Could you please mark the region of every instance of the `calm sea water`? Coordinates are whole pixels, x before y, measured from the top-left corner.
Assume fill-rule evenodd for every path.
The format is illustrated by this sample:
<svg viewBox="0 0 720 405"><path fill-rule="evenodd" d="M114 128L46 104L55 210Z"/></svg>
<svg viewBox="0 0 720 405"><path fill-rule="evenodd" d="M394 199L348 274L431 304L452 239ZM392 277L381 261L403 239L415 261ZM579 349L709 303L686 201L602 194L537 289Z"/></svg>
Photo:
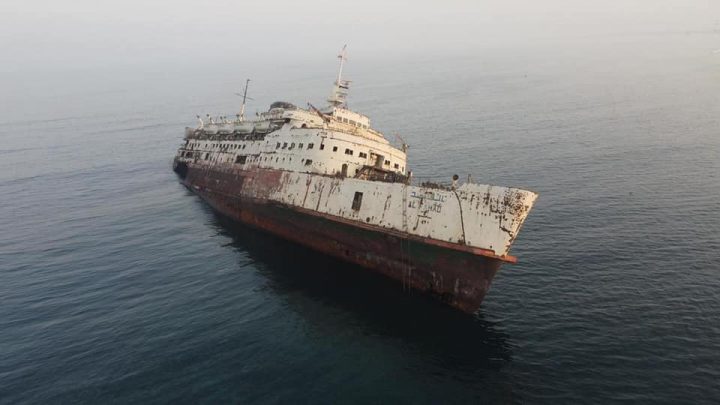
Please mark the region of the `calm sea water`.
<svg viewBox="0 0 720 405"><path fill-rule="evenodd" d="M390 138L396 132L410 143L411 168L421 177L472 176L476 181L529 188L541 194L513 250L520 264L503 267L477 317L464 316L365 271L222 220L180 185L169 167L186 125L194 125L194 114L210 112L232 114L239 101L232 93L250 76L255 109L263 109L274 99L320 104L330 89L335 66L329 61L254 63L146 70L142 68L4 75L0 135L0 403L151 403L156 402L307 403L384 402L417 403L605 403L612 402L719 403L720 391L720 55L711 53L717 36L684 34L627 40L611 39L587 49L493 50L474 55L382 60L352 60L347 72L355 81L350 106L369 115Z"/></svg>

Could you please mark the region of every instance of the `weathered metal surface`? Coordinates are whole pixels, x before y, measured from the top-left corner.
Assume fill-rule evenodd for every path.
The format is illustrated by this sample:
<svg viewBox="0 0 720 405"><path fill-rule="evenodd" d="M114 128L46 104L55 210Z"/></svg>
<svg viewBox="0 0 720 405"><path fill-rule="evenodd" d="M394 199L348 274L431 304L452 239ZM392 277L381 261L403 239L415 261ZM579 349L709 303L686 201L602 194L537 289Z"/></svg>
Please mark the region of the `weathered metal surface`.
<svg viewBox="0 0 720 405"><path fill-rule="evenodd" d="M330 104L325 110L304 110L286 102L274 103L254 121L245 121L241 114L235 121L207 116L208 124L199 118L200 127L187 130L185 140L175 157L174 169L190 189L196 192L218 211L235 219L320 251L376 270L419 290L438 295L455 307L471 312L478 308L501 262L515 262L509 250L537 197L535 193L526 190L469 183L458 185L456 175L451 187L428 183L412 186L412 175L407 166L407 147L396 148L379 132L371 128L368 117L347 109L344 96L349 84L338 77Z"/></svg>
<svg viewBox="0 0 720 405"><path fill-rule="evenodd" d="M244 223L321 252L368 268L399 281L405 286L434 296L452 306L469 313L477 310L503 260L486 255L479 255L474 252L447 248L429 239L409 238L367 226L356 226L348 221L343 221L328 215L316 215L313 210L299 209L267 199L238 197L237 188L241 188L237 182L235 192L209 187L210 184L223 185L232 180L230 174L211 171L201 171L190 169L186 184L220 213ZM262 181L273 181L270 175L258 173L260 177L244 176L243 184Z"/></svg>
<svg viewBox="0 0 720 405"><path fill-rule="evenodd" d="M465 184L454 190L434 189L398 183L377 182L350 178L345 179L336 177L266 169L243 170L217 167L204 169L200 165L199 170L215 173L215 183L203 185L236 196L281 203L293 207L311 210L321 214L352 221L360 226L368 225L398 232L409 236L433 240L453 248L465 246L485 250L491 255L506 258L509 254L509 249L536 198L536 194L524 190L502 187ZM352 203L356 193L362 193L362 202L358 209L353 209ZM234 183L240 177L246 178L240 191ZM507 257L508 262L514 258Z"/></svg>
<svg viewBox="0 0 720 405"><path fill-rule="evenodd" d="M469 312L477 310L491 283L493 277L503 262L514 262L515 258L506 254L499 255L491 249L454 242L450 239L464 237L470 241L480 238L500 238L498 244L510 243L527 212L522 193L499 187L463 188L456 190L430 190L402 184L374 182L271 170L232 170L190 165L184 183L222 214L324 253L367 267L400 281L406 286L435 295L456 308ZM351 208L355 190L360 190L368 196L357 211ZM400 229L403 211L408 216L407 231ZM498 232L475 232L477 224L481 230L497 226ZM458 221L461 205L464 212L465 230ZM400 193L408 193L407 208L403 205ZM447 241L439 238L445 235L451 235ZM484 222L467 218L482 217Z"/></svg>

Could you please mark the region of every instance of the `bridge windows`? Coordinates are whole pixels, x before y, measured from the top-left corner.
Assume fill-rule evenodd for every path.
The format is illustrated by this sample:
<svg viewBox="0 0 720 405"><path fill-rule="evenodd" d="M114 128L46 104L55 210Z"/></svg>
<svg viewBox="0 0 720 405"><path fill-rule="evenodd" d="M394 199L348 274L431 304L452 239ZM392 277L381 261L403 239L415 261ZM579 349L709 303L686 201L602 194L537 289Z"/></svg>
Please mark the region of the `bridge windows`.
<svg viewBox="0 0 720 405"><path fill-rule="evenodd" d="M243 164L246 163L247 159L247 156L245 155L239 155L241 156L237 156L235 160L235 163L239 164Z"/></svg>
<svg viewBox="0 0 720 405"><path fill-rule="evenodd" d="M353 153L353 150L349 149L346 148L345 150L345 154L347 155L351 155L352 157Z"/></svg>
<svg viewBox="0 0 720 405"><path fill-rule="evenodd" d="M336 152L338 149L338 147L336 146L333 147L333 152Z"/></svg>
<svg viewBox="0 0 720 405"><path fill-rule="evenodd" d="M310 159L306 159L304 163L305 166L309 166L311 165L313 161Z"/></svg>
<svg viewBox="0 0 720 405"><path fill-rule="evenodd" d="M282 149L286 149L288 145L286 141L285 143L283 143Z"/></svg>
<svg viewBox="0 0 720 405"><path fill-rule="evenodd" d="M321 143L319 148L321 149L319 150L324 150L325 145Z"/></svg>
<svg viewBox="0 0 720 405"><path fill-rule="evenodd" d="M359 152L359 157L362 158L367 158L367 154L363 152Z"/></svg>
<svg viewBox="0 0 720 405"><path fill-rule="evenodd" d="M298 147L299 149L303 149L304 144L303 143L299 143Z"/></svg>
<svg viewBox="0 0 720 405"><path fill-rule="evenodd" d="M279 149L281 145L281 143L279 142L277 142L276 147L276 149Z"/></svg>
<svg viewBox="0 0 720 405"><path fill-rule="evenodd" d="M308 151L309 149L313 149L314 145L313 143L309 143L307 146Z"/></svg>

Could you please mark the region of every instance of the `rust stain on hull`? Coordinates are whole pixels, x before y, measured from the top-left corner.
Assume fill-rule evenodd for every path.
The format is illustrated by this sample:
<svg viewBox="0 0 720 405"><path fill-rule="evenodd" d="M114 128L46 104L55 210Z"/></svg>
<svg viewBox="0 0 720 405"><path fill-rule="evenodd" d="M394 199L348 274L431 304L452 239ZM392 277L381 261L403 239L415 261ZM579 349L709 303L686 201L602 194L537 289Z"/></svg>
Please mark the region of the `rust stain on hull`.
<svg viewBox="0 0 720 405"><path fill-rule="evenodd" d="M448 304L467 313L474 313L479 307L488 290L495 275L503 262L514 262L516 258L509 256L500 257L483 249L420 237L320 213L316 211L278 203L267 198L271 191L282 186L282 173L267 171L235 171L227 172L189 167L182 183L202 198L216 211L235 220L315 250L378 272L398 281L403 285L436 297Z"/></svg>

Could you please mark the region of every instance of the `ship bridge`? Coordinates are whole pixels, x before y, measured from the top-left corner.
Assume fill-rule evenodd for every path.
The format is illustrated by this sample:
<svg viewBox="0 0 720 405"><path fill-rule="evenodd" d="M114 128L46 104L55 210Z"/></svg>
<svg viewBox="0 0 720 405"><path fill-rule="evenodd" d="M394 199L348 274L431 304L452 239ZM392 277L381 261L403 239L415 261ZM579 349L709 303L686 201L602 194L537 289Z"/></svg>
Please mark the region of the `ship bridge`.
<svg viewBox="0 0 720 405"><path fill-rule="evenodd" d="M308 109L301 108L290 102L274 101L267 111L258 114L255 120L244 120L244 109L247 91L247 84L243 96L243 105L236 120L230 121L225 117L207 118L208 126L199 118L199 127L194 129L186 128L186 144L178 151L178 158L196 164L213 166L222 165L244 170L278 170L390 181L403 180L409 173L406 163L406 147L396 148L379 132L371 128L369 118L348 108L345 102L350 82L341 78L342 68L345 58L344 49L340 56L340 72L335 82L328 106L321 110L308 103Z"/></svg>

